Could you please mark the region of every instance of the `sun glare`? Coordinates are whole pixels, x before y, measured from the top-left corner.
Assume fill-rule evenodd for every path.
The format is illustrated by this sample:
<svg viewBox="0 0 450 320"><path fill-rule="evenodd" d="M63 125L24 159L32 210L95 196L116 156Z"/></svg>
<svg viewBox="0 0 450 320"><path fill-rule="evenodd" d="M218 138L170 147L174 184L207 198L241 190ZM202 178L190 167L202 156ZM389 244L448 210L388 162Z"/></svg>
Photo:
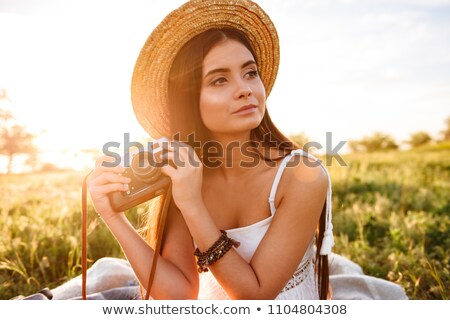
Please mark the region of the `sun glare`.
<svg viewBox="0 0 450 320"><path fill-rule="evenodd" d="M402 141L415 131L424 130L436 137L443 128L450 99L450 42L442 41L450 28L450 18L437 7L422 2L422 9L403 1L397 7L389 8L387 0L378 6L351 1L294 2L289 0L280 5L273 1L258 1L262 7L270 13L279 33L281 48L281 62L278 76L267 106L276 125L287 135L294 135L304 132L310 139L326 146L326 132L332 132L333 144L351 139L358 139L377 131L383 131ZM130 85L134 64L141 48L151 30L177 3L138 2L126 7L108 2L108 15L103 14L105 2L96 3L86 11L87 2L81 1L76 5L22 6L11 1L0 14L0 90L6 90L9 99L0 99L0 108L10 109L17 122L36 135L36 144L41 152L41 162L54 164L62 167L83 168L91 163L94 149L100 151L107 141L123 141L124 133L130 133L133 139L143 139L147 136L135 119L130 101Z"/></svg>

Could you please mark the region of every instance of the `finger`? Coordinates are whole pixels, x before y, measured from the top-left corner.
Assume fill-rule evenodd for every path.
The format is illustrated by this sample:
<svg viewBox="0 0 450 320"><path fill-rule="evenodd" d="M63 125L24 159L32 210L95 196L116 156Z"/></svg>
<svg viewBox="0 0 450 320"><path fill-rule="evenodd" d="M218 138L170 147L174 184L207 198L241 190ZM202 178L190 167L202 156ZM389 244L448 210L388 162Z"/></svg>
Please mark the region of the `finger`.
<svg viewBox="0 0 450 320"><path fill-rule="evenodd" d="M166 138L162 138L157 140L156 140L152 143L151 148L151 153L152 153L155 160L159 162L160 160L161 162L161 157L166 153L169 145L169 140Z"/></svg>
<svg viewBox="0 0 450 320"><path fill-rule="evenodd" d="M162 155L159 167L169 166L175 169L177 169L181 162L180 157L177 153L173 152L168 152L163 155Z"/></svg>
<svg viewBox="0 0 450 320"><path fill-rule="evenodd" d="M104 172L104 173L93 178L91 180L90 184L93 185L102 185L110 183L118 183L127 184L131 182L131 179L127 177L122 176L112 172Z"/></svg>
<svg viewBox="0 0 450 320"><path fill-rule="evenodd" d="M169 164L166 164L160 168L161 172L168 176L172 179L176 178L178 171L177 169L173 167Z"/></svg>
<svg viewBox="0 0 450 320"><path fill-rule="evenodd" d="M172 151L178 156L173 158L173 160L178 167L186 167L191 166L198 167L200 164L198 157L196 157L194 149L190 146L184 143L182 143L178 141L173 141L171 147L168 151Z"/></svg>
<svg viewBox="0 0 450 320"><path fill-rule="evenodd" d="M110 183L112 184L108 184L97 186L91 190L91 194L108 194L112 192L121 191L128 191L129 189L130 188L126 185L119 183Z"/></svg>
<svg viewBox="0 0 450 320"><path fill-rule="evenodd" d="M111 157L108 157L104 156L105 157L101 157L96 160L96 166L92 173L91 174L91 178L95 177L103 173L104 172L112 172L117 173L119 174L124 172L125 168L124 167L120 165L114 166L108 165L108 163L113 164L113 161L110 160L115 158Z"/></svg>
<svg viewBox="0 0 450 320"><path fill-rule="evenodd" d="M185 155L185 159L188 160L189 160L189 165L197 167L202 164L201 163L200 160L195 151L191 146L185 143L179 142L179 148L181 153Z"/></svg>
<svg viewBox="0 0 450 320"><path fill-rule="evenodd" d="M126 169L120 166L116 167L108 167L98 166L97 168L93 170L90 176L90 179L92 179L101 175L107 172L110 172L115 174L117 174L115 175L124 173Z"/></svg>
<svg viewBox="0 0 450 320"><path fill-rule="evenodd" d="M191 165L197 167L201 165L200 159L198 157L194 149L190 147L187 149L188 157L189 155L189 160Z"/></svg>
<svg viewBox="0 0 450 320"><path fill-rule="evenodd" d="M95 165L96 167L105 163L105 162L109 163L110 162L115 162L119 160L114 157L103 155L96 159Z"/></svg>
<svg viewBox="0 0 450 320"><path fill-rule="evenodd" d="M202 163L200 158L194 150L193 149L192 155L194 162L199 164L201 167Z"/></svg>

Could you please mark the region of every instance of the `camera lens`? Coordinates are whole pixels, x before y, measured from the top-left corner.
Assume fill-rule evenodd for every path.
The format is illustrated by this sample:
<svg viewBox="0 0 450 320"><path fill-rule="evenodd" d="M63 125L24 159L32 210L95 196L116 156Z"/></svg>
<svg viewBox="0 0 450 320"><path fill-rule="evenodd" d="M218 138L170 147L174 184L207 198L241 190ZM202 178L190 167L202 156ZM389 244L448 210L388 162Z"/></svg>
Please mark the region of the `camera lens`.
<svg viewBox="0 0 450 320"><path fill-rule="evenodd" d="M156 167L156 162L152 153L148 152L140 152L135 154L132 159L130 168L136 177L140 180L146 183L151 183L157 179L161 174L160 168Z"/></svg>

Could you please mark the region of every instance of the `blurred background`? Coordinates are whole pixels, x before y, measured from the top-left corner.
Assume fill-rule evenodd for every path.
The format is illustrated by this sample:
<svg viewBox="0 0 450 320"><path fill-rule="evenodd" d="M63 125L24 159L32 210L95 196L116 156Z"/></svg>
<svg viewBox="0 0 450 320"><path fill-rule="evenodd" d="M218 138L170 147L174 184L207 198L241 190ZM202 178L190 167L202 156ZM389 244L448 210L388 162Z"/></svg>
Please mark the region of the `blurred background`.
<svg viewBox="0 0 450 320"><path fill-rule="evenodd" d="M281 46L281 64L278 78L268 102L268 108L275 122L286 134L306 140L319 142L325 152L326 132L332 132L334 147L340 141L359 140L379 134L400 148L410 148L410 143L431 142L444 139L450 113L450 0L332 0L274 1L266 0L258 2L270 15L278 30ZM80 169L92 164L92 156L108 141L123 142L124 132L129 132L131 139L139 140L147 136L135 119L130 102L130 82L135 61L142 46L151 31L169 12L184 1L112 1L0 0L0 109L2 113L2 127L20 125L33 139L29 141L38 150L33 159L27 159L26 152L31 150L29 146L15 152L13 162L8 164L8 153L0 162L0 171L23 172L51 166ZM339 152L350 151L348 142ZM2 149L2 156L11 151Z"/></svg>
<svg viewBox="0 0 450 320"><path fill-rule="evenodd" d="M257 2L269 14L278 30L281 48L281 64L277 80L267 104L273 120L282 131L299 143L318 142L322 147L311 151L327 160L334 187L335 229L338 235L336 251L360 263L366 273L401 284L412 299L448 299L450 286L448 261L450 242L449 230L450 158L450 0L262 0ZM171 11L185 1L103 0L90 1L24 0L0 0L0 226L3 236L0 242L0 300L27 293L46 286L55 286L79 274L79 188L83 175L101 153L102 147L108 141L123 143L125 133L130 133L131 140L142 141L148 138L135 119L130 102L130 82L135 61L144 42L155 26ZM90 253L92 261L106 255L121 256L120 249L92 212ZM326 155L342 141L346 143L336 150L346 163L347 167ZM137 224L146 207L132 209L130 214ZM333 140L325 139L329 131Z"/></svg>

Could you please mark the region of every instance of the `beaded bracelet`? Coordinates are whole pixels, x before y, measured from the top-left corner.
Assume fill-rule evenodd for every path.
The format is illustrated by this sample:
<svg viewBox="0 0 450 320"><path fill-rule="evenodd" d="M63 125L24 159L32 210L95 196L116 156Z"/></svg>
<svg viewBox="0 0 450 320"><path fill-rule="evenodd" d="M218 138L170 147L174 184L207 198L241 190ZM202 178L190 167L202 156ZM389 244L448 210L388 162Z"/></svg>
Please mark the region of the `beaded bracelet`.
<svg viewBox="0 0 450 320"><path fill-rule="evenodd" d="M222 257L230 250L232 246L239 247L240 243L228 237L226 231L220 230L222 234L219 238L207 251L202 253L198 248L195 250L194 254L197 258L198 272L200 273L209 271L208 266L214 263Z"/></svg>

